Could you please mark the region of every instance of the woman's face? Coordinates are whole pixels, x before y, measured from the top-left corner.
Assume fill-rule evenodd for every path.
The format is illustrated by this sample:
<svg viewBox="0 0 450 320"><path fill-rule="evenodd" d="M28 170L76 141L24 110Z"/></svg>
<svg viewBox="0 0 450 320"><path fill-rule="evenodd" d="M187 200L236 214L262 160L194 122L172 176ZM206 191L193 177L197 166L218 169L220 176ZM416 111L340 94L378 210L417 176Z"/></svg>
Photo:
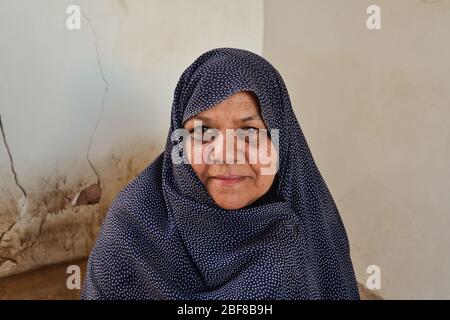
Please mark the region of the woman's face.
<svg viewBox="0 0 450 320"><path fill-rule="evenodd" d="M184 129L188 130L191 134L186 141L185 147L188 159L193 169L216 203L221 207L229 210L242 208L250 204L266 193L273 183L276 171L268 173L260 168L272 168L277 165L278 156L269 134L266 141L260 139L257 144L251 143L250 135L254 138L259 136L260 129L267 129L260 112L257 99L251 92L241 91L218 104L186 120L184 124ZM226 129L242 129L246 136L240 136L236 134L232 136L226 134ZM266 159L262 161L259 155L256 160L249 154L262 151ZM200 162L194 160L194 152L200 152L202 158ZM229 141L233 147L227 147L227 139L235 141ZM210 132L215 132L215 137L211 138ZM209 159L208 163L203 159Z"/></svg>

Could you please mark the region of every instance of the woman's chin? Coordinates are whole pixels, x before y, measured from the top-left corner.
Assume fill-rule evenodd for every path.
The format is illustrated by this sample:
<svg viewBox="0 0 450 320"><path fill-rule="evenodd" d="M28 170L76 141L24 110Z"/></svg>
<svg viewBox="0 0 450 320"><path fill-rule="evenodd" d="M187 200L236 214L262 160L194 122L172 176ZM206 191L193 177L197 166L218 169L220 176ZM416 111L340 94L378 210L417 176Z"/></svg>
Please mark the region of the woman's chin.
<svg viewBox="0 0 450 320"><path fill-rule="evenodd" d="M235 210L240 209L246 206L247 205L249 201L244 201L241 199L237 199L234 197L228 197L221 196L217 197L213 197L214 200L217 205L224 209L229 210Z"/></svg>

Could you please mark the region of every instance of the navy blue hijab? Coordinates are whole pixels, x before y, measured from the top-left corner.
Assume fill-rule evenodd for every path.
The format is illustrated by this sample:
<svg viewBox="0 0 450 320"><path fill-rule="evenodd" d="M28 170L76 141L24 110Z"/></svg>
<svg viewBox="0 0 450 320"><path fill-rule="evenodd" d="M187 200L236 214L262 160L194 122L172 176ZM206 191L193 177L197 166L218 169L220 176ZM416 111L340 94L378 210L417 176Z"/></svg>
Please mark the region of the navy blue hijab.
<svg viewBox="0 0 450 320"><path fill-rule="evenodd" d="M335 203L315 163L293 110L284 81L276 69L262 57L247 50L232 48L218 48L203 53L182 74L175 89L171 115L171 121L165 149L156 159L118 194L107 213L95 245L90 255L82 295L82 299L360 299L351 260L347 236ZM237 210L225 210L216 204L189 164L174 164L170 155L177 142L171 139L174 130L182 127L185 120L243 90L254 92L258 98L262 116L269 129L279 129L279 143L277 147L280 161L276 180L268 193L251 205Z"/></svg>

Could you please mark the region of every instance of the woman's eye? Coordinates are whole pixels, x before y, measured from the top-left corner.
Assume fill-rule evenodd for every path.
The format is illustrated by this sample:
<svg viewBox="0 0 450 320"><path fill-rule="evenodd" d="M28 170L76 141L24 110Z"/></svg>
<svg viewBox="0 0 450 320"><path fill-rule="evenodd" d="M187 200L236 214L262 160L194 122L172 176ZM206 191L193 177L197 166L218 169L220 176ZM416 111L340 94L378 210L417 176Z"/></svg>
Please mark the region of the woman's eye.
<svg viewBox="0 0 450 320"><path fill-rule="evenodd" d="M201 132L203 128L206 128L202 126L196 126L198 127L191 128L189 131L190 135L191 134L198 132Z"/></svg>
<svg viewBox="0 0 450 320"><path fill-rule="evenodd" d="M250 143L251 141L256 142L257 136L258 138L259 129L254 127L246 127L239 130L238 131L238 136L245 141L245 142Z"/></svg>
<svg viewBox="0 0 450 320"><path fill-rule="evenodd" d="M259 129L254 127L244 127L246 128L242 128L240 132L241 132L242 136L241 138L243 138L247 141L251 138L253 138L257 136L259 131Z"/></svg>
<svg viewBox="0 0 450 320"><path fill-rule="evenodd" d="M208 142L215 139L215 137L218 133L217 134L217 129L210 128L205 126L198 126L188 131L192 138L197 141ZM249 141L249 139L257 136L259 132L259 129L255 127L245 127L237 130L238 137L247 141Z"/></svg>
<svg viewBox="0 0 450 320"><path fill-rule="evenodd" d="M202 137L202 136L204 132L205 127L199 126L196 127L191 129L189 132L191 135L191 136L196 137Z"/></svg>
<svg viewBox="0 0 450 320"><path fill-rule="evenodd" d="M246 127L245 129L244 127L245 134L250 136L254 135L258 133L258 128L252 127Z"/></svg>
<svg viewBox="0 0 450 320"><path fill-rule="evenodd" d="M190 134L192 138L198 141L202 141L207 140L207 138L211 135L210 133L213 129L208 128L210 127L202 126L197 126L189 131Z"/></svg>

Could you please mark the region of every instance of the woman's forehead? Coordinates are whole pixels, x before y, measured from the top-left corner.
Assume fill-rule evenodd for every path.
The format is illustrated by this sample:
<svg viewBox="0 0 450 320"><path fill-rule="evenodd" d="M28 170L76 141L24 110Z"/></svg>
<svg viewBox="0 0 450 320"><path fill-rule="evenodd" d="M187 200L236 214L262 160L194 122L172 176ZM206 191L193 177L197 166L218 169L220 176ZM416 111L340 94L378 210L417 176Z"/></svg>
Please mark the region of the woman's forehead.
<svg viewBox="0 0 450 320"><path fill-rule="evenodd" d="M232 95L227 99L225 100L236 102L257 102L257 99L254 93L250 91L240 91Z"/></svg>
<svg viewBox="0 0 450 320"><path fill-rule="evenodd" d="M244 119L251 120L262 120L261 116L258 101L256 97L252 92L246 91L241 91L234 94L225 100L221 102L214 106L202 111L197 114L186 120L186 122L190 120L197 119L205 120L212 119L224 116L228 117L239 118L238 120Z"/></svg>
<svg viewBox="0 0 450 320"><path fill-rule="evenodd" d="M231 96L230 97L214 106L203 111L200 113L203 114L212 113L222 111L229 111L233 112L238 111L244 111L253 110L258 111L259 108L257 99L251 93L244 91L236 93Z"/></svg>

